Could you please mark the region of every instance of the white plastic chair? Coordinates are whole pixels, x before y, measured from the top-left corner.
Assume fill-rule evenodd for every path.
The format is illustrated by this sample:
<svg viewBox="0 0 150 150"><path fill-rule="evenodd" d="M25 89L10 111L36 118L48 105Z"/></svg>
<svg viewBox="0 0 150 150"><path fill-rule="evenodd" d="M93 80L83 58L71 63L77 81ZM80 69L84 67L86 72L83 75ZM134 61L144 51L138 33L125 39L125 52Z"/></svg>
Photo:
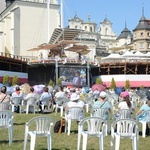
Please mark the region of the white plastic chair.
<svg viewBox="0 0 150 150"><path fill-rule="evenodd" d="M51 142L52 132L52 128L54 124L54 122L53 118L46 116L39 116L37 117L36 117L32 119L28 122L26 123L25 128L24 146L24 150L26 150L28 135L28 133L31 137L30 146L30 150L34 150L35 149L35 145L36 137L47 137L47 140L48 150L51 150L51 144L52 146Z"/></svg>
<svg viewBox="0 0 150 150"><path fill-rule="evenodd" d="M15 106L18 107L19 105L19 111L21 114L22 108L22 98L18 97L14 97L14 99L13 97L11 102L12 106L12 112L14 112L14 108Z"/></svg>
<svg viewBox="0 0 150 150"><path fill-rule="evenodd" d="M69 131L68 132L67 134L70 135L71 123L72 119L74 121L81 121L79 120L83 119L84 115L84 111L83 108L79 107L71 107L66 111L65 118L66 122L65 131Z"/></svg>
<svg viewBox="0 0 150 150"><path fill-rule="evenodd" d="M133 117L131 116L133 112L131 109L121 109L117 111L114 115L114 121L121 119L129 119Z"/></svg>
<svg viewBox="0 0 150 150"><path fill-rule="evenodd" d="M115 150L119 150L120 144L120 139L123 138L127 138L132 139L132 144L133 150L138 150L138 136L139 132L138 127L138 122L132 119L121 119L116 121L112 124L111 129L111 150L113 150L114 148L114 141L115 139Z"/></svg>
<svg viewBox="0 0 150 150"><path fill-rule="evenodd" d="M12 107L10 103L8 102L3 102L1 103L0 104L0 111L3 111L8 110L12 111Z"/></svg>
<svg viewBox="0 0 150 150"><path fill-rule="evenodd" d="M8 128L9 141L9 145L11 145L12 141L13 127L13 113L10 111L0 111L0 128Z"/></svg>
<svg viewBox="0 0 150 150"><path fill-rule="evenodd" d="M45 98L41 100L42 105L41 103L42 111L46 110L45 109L45 107L48 111L50 104L50 100L52 99L48 98Z"/></svg>
<svg viewBox="0 0 150 150"><path fill-rule="evenodd" d="M86 150L87 144L87 140L88 136L92 136L97 137L99 138L99 142L100 146L99 149L102 150L104 149L104 138L106 130L106 124L105 120L99 117L87 117L80 121L80 123L78 125L78 137L77 150L80 150L80 148L81 134L83 137L82 150Z"/></svg>
<svg viewBox="0 0 150 150"><path fill-rule="evenodd" d="M97 109L93 109L91 115L91 116L98 117L99 117L105 120L107 124L106 125L106 129L107 133L106 131L106 137L108 132L110 135L110 111L108 109L104 108L99 108Z"/></svg>
<svg viewBox="0 0 150 150"><path fill-rule="evenodd" d="M33 113L35 114L36 100L37 100L36 97L29 97L27 100L26 113L27 115L29 112L29 108L32 107L33 109Z"/></svg>
<svg viewBox="0 0 150 150"><path fill-rule="evenodd" d="M144 114L145 118L143 121L139 121L142 125L142 137L145 138L146 128L146 124L149 123L150 123L150 110L148 110L141 113L141 114L137 116L137 121L138 119L138 117L143 116Z"/></svg>
<svg viewBox="0 0 150 150"><path fill-rule="evenodd" d="M56 102L55 115L57 114L58 109L60 109L60 114L62 118L63 115L63 107L64 109L63 104L65 101L65 99L60 98L62 99L57 99Z"/></svg>

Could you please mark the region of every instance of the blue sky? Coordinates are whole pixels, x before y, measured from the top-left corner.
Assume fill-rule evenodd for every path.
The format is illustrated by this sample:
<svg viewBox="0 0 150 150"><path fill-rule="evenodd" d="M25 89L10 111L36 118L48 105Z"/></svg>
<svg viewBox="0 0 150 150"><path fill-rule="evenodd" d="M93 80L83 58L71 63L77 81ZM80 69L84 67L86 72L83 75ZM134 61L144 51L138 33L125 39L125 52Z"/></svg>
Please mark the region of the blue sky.
<svg viewBox="0 0 150 150"><path fill-rule="evenodd" d="M67 20L74 17L75 14L77 14L79 18L84 19L82 20L87 21L88 17L88 13L90 13L91 17L91 21L97 23L98 27L101 21L103 21L106 16L113 24L113 29L115 33L117 33L118 36L124 28L125 26L125 20L128 28L128 29L132 31L135 28L139 21L142 15L142 6L144 6L144 13L146 18L149 19L150 19L150 0L64 0L64 8L65 8L64 12L65 16L64 15L65 21L65 26L69 25L68 24Z"/></svg>

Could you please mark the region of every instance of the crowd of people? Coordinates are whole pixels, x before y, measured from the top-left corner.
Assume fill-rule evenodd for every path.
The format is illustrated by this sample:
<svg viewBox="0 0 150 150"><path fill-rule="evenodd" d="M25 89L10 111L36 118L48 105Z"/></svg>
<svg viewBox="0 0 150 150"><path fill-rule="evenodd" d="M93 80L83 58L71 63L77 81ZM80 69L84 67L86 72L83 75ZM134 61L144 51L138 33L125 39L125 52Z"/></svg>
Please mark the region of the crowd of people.
<svg viewBox="0 0 150 150"><path fill-rule="evenodd" d="M59 103L61 99L67 99L67 100L64 106L66 107L63 109L67 111L70 107L74 107L75 106L80 107L86 110L85 103L87 103L86 99L83 100L82 96L84 95L84 97L85 97L92 101L91 106L92 109L104 108L108 110L111 114L112 112L112 105L108 98L110 94L108 91L100 91L96 88L94 91L90 90L87 93L82 87L80 88L64 88L63 86L59 86L57 91L49 92L49 88L48 87L44 87L43 93L41 95L37 95L34 91L34 87L30 87L30 91L28 94L24 95L21 90L19 86L16 87L14 92L11 95L7 94L6 95L7 88L6 86L2 86L1 88L0 99L0 103L13 103L13 99L16 97L19 97L24 103L28 103L27 102L30 97L36 97L37 99L37 103L42 113L42 111L41 104L45 98L49 99L49 108L51 108L52 113L55 109L56 103L60 104ZM131 102L131 97L132 93L127 91L122 91L120 95L118 97L121 99L119 103L118 104L117 110L125 109L129 109L133 112L135 111L135 107L132 101ZM139 120L144 120L145 118L145 116L143 115L139 115L143 112L147 110L150 110L150 93L147 94L147 99L146 103L143 104L138 111L137 114ZM107 115L106 113L106 118L104 119L107 119ZM63 104L61 100L61 105ZM92 95L92 99L91 97Z"/></svg>

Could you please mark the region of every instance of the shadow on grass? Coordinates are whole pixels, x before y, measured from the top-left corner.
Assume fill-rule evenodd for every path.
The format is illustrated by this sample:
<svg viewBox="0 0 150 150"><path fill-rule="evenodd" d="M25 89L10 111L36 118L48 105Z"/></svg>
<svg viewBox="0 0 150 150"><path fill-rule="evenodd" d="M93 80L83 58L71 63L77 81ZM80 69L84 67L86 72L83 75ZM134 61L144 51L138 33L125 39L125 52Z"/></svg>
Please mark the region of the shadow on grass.
<svg viewBox="0 0 150 150"><path fill-rule="evenodd" d="M1 142L0 140L0 144L2 144L7 143L5 144L9 143L9 140L2 140ZM13 140L12 143L24 142L24 140Z"/></svg>
<svg viewBox="0 0 150 150"><path fill-rule="evenodd" d="M25 123L13 123L13 125L25 125Z"/></svg>

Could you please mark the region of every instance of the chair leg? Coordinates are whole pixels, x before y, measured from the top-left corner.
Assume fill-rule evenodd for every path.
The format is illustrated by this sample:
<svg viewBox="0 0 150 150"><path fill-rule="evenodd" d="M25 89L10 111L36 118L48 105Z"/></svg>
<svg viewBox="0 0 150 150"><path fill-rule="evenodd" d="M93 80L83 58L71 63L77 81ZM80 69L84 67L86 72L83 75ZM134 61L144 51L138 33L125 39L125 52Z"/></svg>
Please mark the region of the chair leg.
<svg viewBox="0 0 150 150"><path fill-rule="evenodd" d="M30 148L30 150L34 150L35 148L36 135L31 135Z"/></svg>
<svg viewBox="0 0 150 150"><path fill-rule="evenodd" d="M71 119L68 119L68 135L70 135L71 123Z"/></svg>
<svg viewBox="0 0 150 150"><path fill-rule="evenodd" d="M119 150L120 144L120 138L121 137L117 136L116 137L115 150Z"/></svg>
<svg viewBox="0 0 150 150"><path fill-rule="evenodd" d="M28 135L29 134L25 133L24 142L24 150L26 150L27 140L28 139Z"/></svg>
<svg viewBox="0 0 150 150"><path fill-rule="evenodd" d="M103 150L104 148L104 138L105 137L101 136L99 138L100 150Z"/></svg>
<svg viewBox="0 0 150 150"><path fill-rule="evenodd" d="M28 114L29 110L29 105L27 105L26 108L26 114Z"/></svg>
<svg viewBox="0 0 150 150"><path fill-rule="evenodd" d="M146 128L146 122L143 122L142 125L142 137L145 138Z"/></svg>
<svg viewBox="0 0 150 150"><path fill-rule="evenodd" d="M51 150L51 135L48 135L47 138L47 142L48 150Z"/></svg>
<svg viewBox="0 0 150 150"><path fill-rule="evenodd" d="M77 150L80 150L80 146L81 138L81 134L80 127L78 127L78 139L77 146Z"/></svg>
<svg viewBox="0 0 150 150"><path fill-rule="evenodd" d="M83 134L83 139L82 150L86 150L87 144L87 139L88 135L87 134Z"/></svg>
<svg viewBox="0 0 150 150"><path fill-rule="evenodd" d="M61 118L63 115L63 107L61 107Z"/></svg>
<svg viewBox="0 0 150 150"><path fill-rule="evenodd" d="M9 145L11 145L12 141L12 127L9 127L8 130L9 141Z"/></svg>
<svg viewBox="0 0 150 150"><path fill-rule="evenodd" d="M21 109L22 111L21 106L21 105L19 105L19 110L21 114Z"/></svg>

